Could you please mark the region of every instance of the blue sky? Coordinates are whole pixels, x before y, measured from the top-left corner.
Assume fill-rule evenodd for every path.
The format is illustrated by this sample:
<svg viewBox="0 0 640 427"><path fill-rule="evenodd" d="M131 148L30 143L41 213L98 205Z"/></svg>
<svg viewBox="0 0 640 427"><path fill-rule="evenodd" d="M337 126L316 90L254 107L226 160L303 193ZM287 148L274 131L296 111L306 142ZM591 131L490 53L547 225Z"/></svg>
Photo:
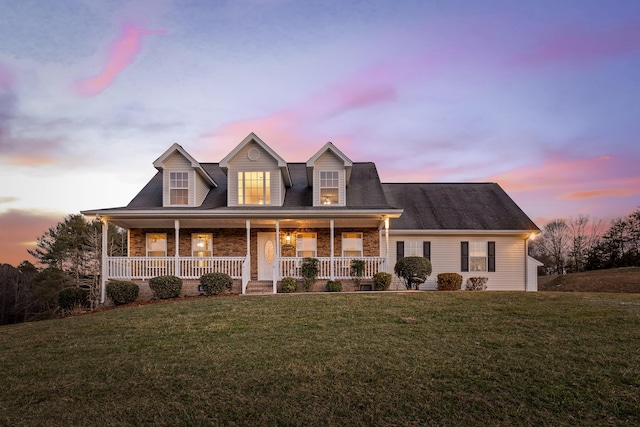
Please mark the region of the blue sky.
<svg viewBox="0 0 640 427"><path fill-rule="evenodd" d="M640 82L640 1L567 0L563 1L301 1L273 0L201 1L0 0L0 183L0 225L6 236L0 244L0 261L16 263L29 257L24 250L48 227L66 215L83 209L125 206L155 172L151 163L176 141L201 162L218 162L253 130L287 161L305 161L329 140L354 161L375 161L382 181L498 181L540 227L549 219L585 214L605 219L626 215L640 205Z"/></svg>

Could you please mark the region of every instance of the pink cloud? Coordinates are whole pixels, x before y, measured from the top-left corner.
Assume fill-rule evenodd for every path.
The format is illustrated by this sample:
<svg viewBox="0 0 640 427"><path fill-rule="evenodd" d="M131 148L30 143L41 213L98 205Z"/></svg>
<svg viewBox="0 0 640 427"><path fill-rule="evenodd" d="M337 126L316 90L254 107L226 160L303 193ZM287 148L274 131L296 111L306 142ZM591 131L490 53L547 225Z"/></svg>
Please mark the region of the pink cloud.
<svg viewBox="0 0 640 427"><path fill-rule="evenodd" d="M33 249L36 245L36 239L40 236L49 228L64 218L65 214L51 214L12 209L5 212L0 212L0 227L3 231L3 237L0 241L0 264L4 263L8 263L16 266L24 260L35 261L32 256L28 254L27 249Z"/></svg>
<svg viewBox="0 0 640 427"><path fill-rule="evenodd" d="M553 63L591 61L623 55L628 53L640 51L640 22L636 22L602 31L598 31L572 26L564 27L551 37L529 51L518 57L514 61L516 65L527 66L538 66Z"/></svg>
<svg viewBox="0 0 640 427"><path fill-rule="evenodd" d="M160 30L148 30L138 29L129 24L124 24L120 36L113 44L110 49L110 53L106 63L100 75L75 82L75 91L79 94L85 96L94 96L100 93L110 86L121 72L135 60L142 47L142 36L152 34L166 34L166 31Z"/></svg>

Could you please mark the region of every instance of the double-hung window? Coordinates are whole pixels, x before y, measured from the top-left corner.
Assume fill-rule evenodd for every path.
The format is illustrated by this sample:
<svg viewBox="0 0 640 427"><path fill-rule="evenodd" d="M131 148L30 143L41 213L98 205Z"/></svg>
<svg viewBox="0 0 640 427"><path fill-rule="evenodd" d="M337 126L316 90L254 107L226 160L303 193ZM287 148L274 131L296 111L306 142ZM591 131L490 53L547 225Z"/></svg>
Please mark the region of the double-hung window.
<svg viewBox="0 0 640 427"><path fill-rule="evenodd" d="M468 242L464 240L461 244L461 271L466 272L466 271L479 272L484 271L491 272L495 272L496 264L496 247L494 241L472 241Z"/></svg>
<svg viewBox="0 0 640 427"><path fill-rule="evenodd" d="M320 171L320 200L321 204L326 205L335 205L339 204L339 171Z"/></svg>
<svg viewBox="0 0 640 427"><path fill-rule="evenodd" d="M342 257L363 257L363 237L362 233L342 233Z"/></svg>
<svg viewBox="0 0 640 427"><path fill-rule="evenodd" d="M188 186L189 182L189 172L170 172L170 205L187 205L189 202Z"/></svg>
<svg viewBox="0 0 640 427"><path fill-rule="evenodd" d="M264 172L238 172L238 204L243 205L267 205L271 204L270 195L270 171Z"/></svg>
<svg viewBox="0 0 640 427"><path fill-rule="evenodd" d="M296 251L297 257L316 257L317 249L317 238L316 233L296 233Z"/></svg>
<svg viewBox="0 0 640 427"><path fill-rule="evenodd" d="M212 257L212 234L208 233L193 233L192 236L192 257Z"/></svg>
<svg viewBox="0 0 640 427"><path fill-rule="evenodd" d="M150 233L146 235L146 251L147 257L167 257L167 235L164 233Z"/></svg>

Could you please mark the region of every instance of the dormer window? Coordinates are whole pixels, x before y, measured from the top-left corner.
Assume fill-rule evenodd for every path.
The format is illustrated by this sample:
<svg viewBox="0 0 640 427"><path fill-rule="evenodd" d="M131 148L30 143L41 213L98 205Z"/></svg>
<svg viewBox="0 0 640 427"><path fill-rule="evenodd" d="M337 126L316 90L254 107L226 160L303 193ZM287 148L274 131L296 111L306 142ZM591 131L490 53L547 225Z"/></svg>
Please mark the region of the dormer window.
<svg viewBox="0 0 640 427"><path fill-rule="evenodd" d="M189 201L188 187L189 185L189 172L170 172L170 205L188 205Z"/></svg>
<svg viewBox="0 0 640 427"><path fill-rule="evenodd" d="M339 171L320 171L320 200L323 205L335 205L339 203Z"/></svg>
<svg viewBox="0 0 640 427"><path fill-rule="evenodd" d="M264 172L238 172L238 205L271 205L271 185L270 174L269 170Z"/></svg>

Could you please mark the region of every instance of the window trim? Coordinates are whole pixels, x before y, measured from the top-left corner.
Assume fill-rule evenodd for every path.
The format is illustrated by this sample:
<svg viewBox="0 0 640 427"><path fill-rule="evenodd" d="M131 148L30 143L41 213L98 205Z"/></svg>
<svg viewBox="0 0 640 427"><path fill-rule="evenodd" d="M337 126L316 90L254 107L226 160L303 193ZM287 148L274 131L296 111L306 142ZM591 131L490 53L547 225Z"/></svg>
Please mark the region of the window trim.
<svg viewBox="0 0 640 427"><path fill-rule="evenodd" d="M343 232L341 238L342 236L342 246L341 244L342 252L342 257L347 257L356 258L364 256L364 233L360 232ZM345 255L345 240L347 239L355 241L358 240L359 242L359 249L360 255ZM359 238L353 237L344 237L349 234L354 235L359 235ZM349 250L355 252L357 249Z"/></svg>
<svg viewBox="0 0 640 427"><path fill-rule="evenodd" d="M186 206L190 205L190 194L189 189L191 177L191 173L188 171L169 171L169 206ZM174 203L173 199L172 194L174 190L186 191L185 203ZM186 174L186 181L183 177L179 179L173 176L179 174ZM174 182L184 182L186 186L174 186Z"/></svg>
<svg viewBox="0 0 640 427"><path fill-rule="evenodd" d="M319 201L320 205L337 206L341 204L340 195L340 170L320 170L318 176L319 197ZM324 203L322 194L323 190L336 190L336 202L332 203L329 199L329 203ZM323 185L323 178L323 174L328 174L330 173L336 175L335 182L335 186ZM325 177L324 181L334 181L333 177L330 179Z"/></svg>
<svg viewBox="0 0 640 427"><path fill-rule="evenodd" d="M236 175L237 179L237 204L245 206L256 206L271 205L271 171L238 171ZM262 191L257 196L259 199L261 195L264 203L246 203L247 197L247 174L259 174L262 173L262 188L256 186L257 189ZM257 181L259 179L250 179L249 182Z"/></svg>

